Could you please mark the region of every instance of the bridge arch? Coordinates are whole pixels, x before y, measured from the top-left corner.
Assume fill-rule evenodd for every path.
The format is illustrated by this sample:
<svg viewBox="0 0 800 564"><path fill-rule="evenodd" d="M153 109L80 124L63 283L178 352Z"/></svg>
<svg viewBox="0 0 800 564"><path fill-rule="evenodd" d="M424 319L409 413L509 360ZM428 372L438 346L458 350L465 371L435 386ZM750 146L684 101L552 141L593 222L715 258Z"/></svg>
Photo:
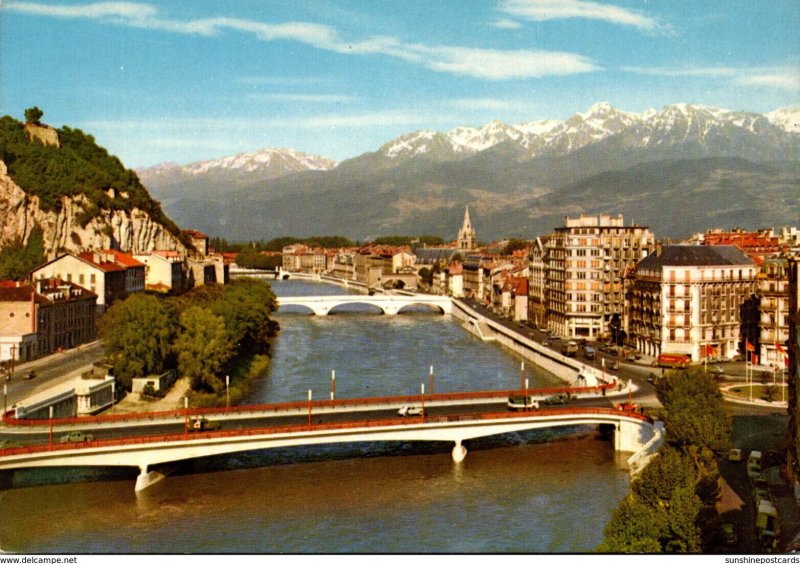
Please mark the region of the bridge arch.
<svg viewBox="0 0 800 564"><path fill-rule="evenodd" d="M409 308L418 307L416 308L423 307L427 309L443 315L447 313L444 308L440 305L434 303L414 302L412 303L404 304L398 309L398 313L403 313L405 309Z"/></svg>
<svg viewBox="0 0 800 564"><path fill-rule="evenodd" d="M363 313L356 311L346 311L346 307L356 305L368 308L367 313L387 313L385 309L379 304L371 303L368 301L360 301L356 298L351 300L343 300L338 303L332 304L327 311L327 314L336 313Z"/></svg>

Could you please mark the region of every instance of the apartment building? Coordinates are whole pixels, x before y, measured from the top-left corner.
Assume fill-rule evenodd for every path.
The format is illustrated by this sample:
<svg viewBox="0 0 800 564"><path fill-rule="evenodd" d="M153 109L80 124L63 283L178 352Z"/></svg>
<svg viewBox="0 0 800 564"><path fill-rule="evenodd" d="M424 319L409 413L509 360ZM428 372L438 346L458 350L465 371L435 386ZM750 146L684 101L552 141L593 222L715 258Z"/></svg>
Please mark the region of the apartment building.
<svg viewBox="0 0 800 564"><path fill-rule="evenodd" d="M638 263L630 284L626 324L629 334L628 342L646 355L672 354L683 355L697 363L707 357L733 358L742 349L743 341L740 334L741 312L742 304L755 293L758 268L754 261L735 246L671 245L660 247Z"/></svg>
<svg viewBox="0 0 800 564"><path fill-rule="evenodd" d="M545 276L548 328L560 335L571 338L579 337L594 339L605 335L620 340L625 304L625 278L647 254L655 248L654 235L648 228L636 225L626 226L622 213L615 217L605 214L597 216L566 217L564 226L556 229L546 243Z"/></svg>

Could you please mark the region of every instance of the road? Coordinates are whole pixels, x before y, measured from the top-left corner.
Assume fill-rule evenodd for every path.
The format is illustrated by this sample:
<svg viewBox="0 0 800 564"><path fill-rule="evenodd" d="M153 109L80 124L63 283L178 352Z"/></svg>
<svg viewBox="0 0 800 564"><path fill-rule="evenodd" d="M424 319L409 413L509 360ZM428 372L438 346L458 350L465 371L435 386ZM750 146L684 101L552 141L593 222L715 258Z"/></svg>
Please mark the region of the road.
<svg viewBox="0 0 800 564"><path fill-rule="evenodd" d="M80 425L81 430L92 434L97 439L154 436L184 432L185 417L177 413L173 421L129 420L127 425L118 423L93 423L90 418ZM207 419L220 422L222 430L277 428L308 424L308 412L304 410L295 410L290 413L234 412L230 415L222 414L206 415ZM399 403L390 407L331 412L311 412L313 424L324 424L397 419L398 409L403 404ZM471 416L489 413L506 412L504 401L494 399L483 402L452 405L425 405L425 418L451 416ZM6 439L16 441L26 445L49 443L49 431L47 427L30 430L26 428L9 427L0 431L0 440ZM557 410L581 407L597 407L610 408L621 398L591 396L584 398L573 398L569 403L562 405L541 405L540 410ZM63 427L54 429L54 443L67 434L68 429ZM420 416L411 417L422 420Z"/></svg>
<svg viewBox="0 0 800 564"><path fill-rule="evenodd" d="M28 362L17 364L11 378L6 380L8 396L6 402L9 407L22 399L67 380L72 377L72 373L90 365L103 357L104 351L102 345L99 340L76 348L56 353L43 358ZM33 370L36 376L32 379L25 379Z"/></svg>

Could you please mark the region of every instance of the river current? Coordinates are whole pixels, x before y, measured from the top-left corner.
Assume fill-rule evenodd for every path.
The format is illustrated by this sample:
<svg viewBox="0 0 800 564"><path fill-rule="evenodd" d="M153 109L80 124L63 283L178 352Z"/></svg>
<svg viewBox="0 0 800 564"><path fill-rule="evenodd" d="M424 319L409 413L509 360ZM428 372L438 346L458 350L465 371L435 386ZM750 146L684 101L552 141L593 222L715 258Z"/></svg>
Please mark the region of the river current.
<svg viewBox="0 0 800 564"><path fill-rule="evenodd" d="M53 470L19 472L13 481L16 487L0 491L0 549L15 552L106 553L554 553L591 551L602 539L603 528L629 485L623 457L591 430L576 428L503 435L467 442L468 456L460 465L452 462L449 443L386 443L268 450L174 464L165 469L167 480L135 496L132 485L137 471ZM256 383L248 403L305 400L310 388L315 399L329 399L332 373L334 369L336 398L417 394L423 382L428 390L433 365L435 392L515 388L520 382L520 360L494 343L484 343L467 334L454 319L421 309L397 316L376 315L364 306L354 306L325 317L281 312L275 316L282 328L274 343L270 375ZM302 282L274 282L277 295L329 294L346 292L334 286ZM533 387L554 385L558 379L526 363L525 376ZM66 483L39 485L56 477Z"/></svg>

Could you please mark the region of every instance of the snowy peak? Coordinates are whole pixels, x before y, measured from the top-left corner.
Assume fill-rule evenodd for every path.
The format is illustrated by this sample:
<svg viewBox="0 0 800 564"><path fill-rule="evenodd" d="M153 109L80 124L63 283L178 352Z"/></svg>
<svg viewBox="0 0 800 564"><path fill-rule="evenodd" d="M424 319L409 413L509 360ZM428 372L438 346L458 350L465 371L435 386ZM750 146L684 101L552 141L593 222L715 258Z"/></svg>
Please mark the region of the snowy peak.
<svg viewBox="0 0 800 564"><path fill-rule="evenodd" d="M771 123L787 132L796 133L800 133L800 104L786 108L780 109L764 114Z"/></svg>
<svg viewBox="0 0 800 564"><path fill-rule="evenodd" d="M202 174L215 170L231 169L246 172L255 172L273 167L277 167L286 172L297 172L305 170L329 170L335 167L337 163L330 159L320 156L310 155L290 149L264 149L257 151L242 153L232 156L219 159L193 163L182 167L184 171L193 174Z"/></svg>

